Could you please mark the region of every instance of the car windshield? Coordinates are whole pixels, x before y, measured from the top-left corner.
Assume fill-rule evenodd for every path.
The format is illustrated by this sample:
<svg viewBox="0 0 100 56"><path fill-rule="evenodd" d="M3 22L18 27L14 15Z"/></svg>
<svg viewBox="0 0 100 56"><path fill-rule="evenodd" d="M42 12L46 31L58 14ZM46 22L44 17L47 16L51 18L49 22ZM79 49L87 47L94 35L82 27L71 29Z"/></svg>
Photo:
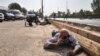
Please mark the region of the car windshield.
<svg viewBox="0 0 100 56"><path fill-rule="evenodd" d="M11 13L5 13L8 15L14 15Z"/></svg>
<svg viewBox="0 0 100 56"><path fill-rule="evenodd" d="M20 12L16 11L14 11L13 14L20 14Z"/></svg>
<svg viewBox="0 0 100 56"><path fill-rule="evenodd" d="M16 10L17 11L9 11L6 13L12 13L16 15L17 14L21 14L21 12Z"/></svg>

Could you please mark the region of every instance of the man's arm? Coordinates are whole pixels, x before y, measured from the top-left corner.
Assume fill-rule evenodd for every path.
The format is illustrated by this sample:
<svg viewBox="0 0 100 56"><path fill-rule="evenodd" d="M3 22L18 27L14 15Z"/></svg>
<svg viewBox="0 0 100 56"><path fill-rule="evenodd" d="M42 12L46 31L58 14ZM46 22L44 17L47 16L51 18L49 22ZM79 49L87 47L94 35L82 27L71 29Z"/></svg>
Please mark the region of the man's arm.
<svg viewBox="0 0 100 56"><path fill-rule="evenodd" d="M57 43L56 41L56 46L58 46L62 44L64 42L63 39L58 39Z"/></svg>
<svg viewBox="0 0 100 56"><path fill-rule="evenodd" d="M76 35L71 35L69 38L70 44L72 49L75 49L76 46L79 45L79 44L75 36Z"/></svg>

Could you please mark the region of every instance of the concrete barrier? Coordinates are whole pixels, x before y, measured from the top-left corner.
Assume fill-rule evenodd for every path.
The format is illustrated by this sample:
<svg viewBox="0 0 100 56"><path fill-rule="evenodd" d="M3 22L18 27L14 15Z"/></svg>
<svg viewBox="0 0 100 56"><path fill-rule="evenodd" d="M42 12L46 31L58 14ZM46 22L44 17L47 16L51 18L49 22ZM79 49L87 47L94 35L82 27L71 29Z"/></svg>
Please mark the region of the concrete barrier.
<svg viewBox="0 0 100 56"><path fill-rule="evenodd" d="M100 43L100 35L98 34L94 34L90 31L85 30L74 26L69 25L65 23L54 21L53 23L56 27L60 29L63 28L67 28L69 30L81 35L94 41Z"/></svg>
<svg viewBox="0 0 100 56"><path fill-rule="evenodd" d="M85 30L71 25L65 23L60 21L61 22L57 21L53 21L53 26L54 24L57 28L61 29L62 28L66 28L71 31L75 33L77 36L77 38L80 43L84 48L87 52L89 52L90 55L91 53L91 56L100 56L100 34L97 34L93 33L90 31Z"/></svg>
<svg viewBox="0 0 100 56"><path fill-rule="evenodd" d="M86 26L90 27L90 30L99 31L100 31L100 27L99 26L91 25L82 24L73 22L65 21L57 20L55 21L61 22L65 22L69 24L81 27L88 27Z"/></svg>

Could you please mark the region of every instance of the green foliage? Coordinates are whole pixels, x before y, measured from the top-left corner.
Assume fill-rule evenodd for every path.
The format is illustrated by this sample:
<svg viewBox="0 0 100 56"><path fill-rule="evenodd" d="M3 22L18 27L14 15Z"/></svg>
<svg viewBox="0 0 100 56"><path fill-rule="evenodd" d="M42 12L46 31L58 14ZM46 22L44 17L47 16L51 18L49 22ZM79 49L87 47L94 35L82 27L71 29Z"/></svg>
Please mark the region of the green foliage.
<svg viewBox="0 0 100 56"><path fill-rule="evenodd" d="M11 9L15 9L19 10L25 15L26 15L27 9L23 7L23 8L17 3L12 3L8 5L8 8Z"/></svg>
<svg viewBox="0 0 100 56"><path fill-rule="evenodd" d="M54 13L55 14L55 17L58 18L66 18L64 17L69 18L91 18L92 16L92 12L90 11L81 9L79 12L73 12L71 15L69 8L66 15L65 12L58 11L57 13L53 12L53 13L51 13L50 17L54 17Z"/></svg>
<svg viewBox="0 0 100 56"><path fill-rule="evenodd" d="M91 6L95 15L99 15L100 17L100 0L93 0L93 4L92 2Z"/></svg>
<svg viewBox="0 0 100 56"><path fill-rule="evenodd" d="M40 18L42 18L42 9L39 9L39 11L37 13Z"/></svg>
<svg viewBox="0 0 100 56"><path fill-rule="evenodd" d="M26 8L21 8L22 13L23 13L25 16L27 12Z"/></svg>
<svg viewBox="0 0 100 56"><path fill-rule="evenodd" d="M84 18L85 14L83 10L81 9L79 12L79 16L80 18Z"/></svg>
<svg viewBox="0 0 100 56"><path fill-rule="evenodd" d="M71 13L69 9L67 9L67 16L70 16Z"/></svg>
<svg viewBox="0 0 100 56"><path fill-rule="evenodd" d="M52 13L51 14L49 17L56 18L57 16L58 15L54 12Z"/></svg>
<svg viewBox="0 0 100 56"><path fill-rule="evenodd" d="M11 9L17 9L21 11L21 6L17 3L13 3L9 4L8 8Z"/></svg>

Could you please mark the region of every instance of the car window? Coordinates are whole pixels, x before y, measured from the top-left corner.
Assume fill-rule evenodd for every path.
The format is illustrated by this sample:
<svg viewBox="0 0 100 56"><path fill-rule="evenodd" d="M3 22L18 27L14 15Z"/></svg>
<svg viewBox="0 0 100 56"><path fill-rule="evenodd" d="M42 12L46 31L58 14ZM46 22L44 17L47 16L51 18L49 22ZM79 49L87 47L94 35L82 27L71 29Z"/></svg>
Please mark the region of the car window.
<svg viewBox="0 0 100 56"><path fill-rule="evenodd" d="M28 14L35 14L32 12L28 12Z"/></svg>
<svg viewBox="0 0 100 56"><path fill-rule="evenodd" d="M15 11L11 10L13 11L8 11L7 13L19 14L21 14L21 12L19 11Z"/></svg>
<svg viewBox="0 0 100 56"><path fill-rule="evenodd" d="M3 15L1 14L0 14L1 17Z"/></svg>
<svg viewBox="0 0 100 56"><path fill-rule="evenodd" d="M15 11L12 13L17 14L21 14L19 12Z"/></svg>

